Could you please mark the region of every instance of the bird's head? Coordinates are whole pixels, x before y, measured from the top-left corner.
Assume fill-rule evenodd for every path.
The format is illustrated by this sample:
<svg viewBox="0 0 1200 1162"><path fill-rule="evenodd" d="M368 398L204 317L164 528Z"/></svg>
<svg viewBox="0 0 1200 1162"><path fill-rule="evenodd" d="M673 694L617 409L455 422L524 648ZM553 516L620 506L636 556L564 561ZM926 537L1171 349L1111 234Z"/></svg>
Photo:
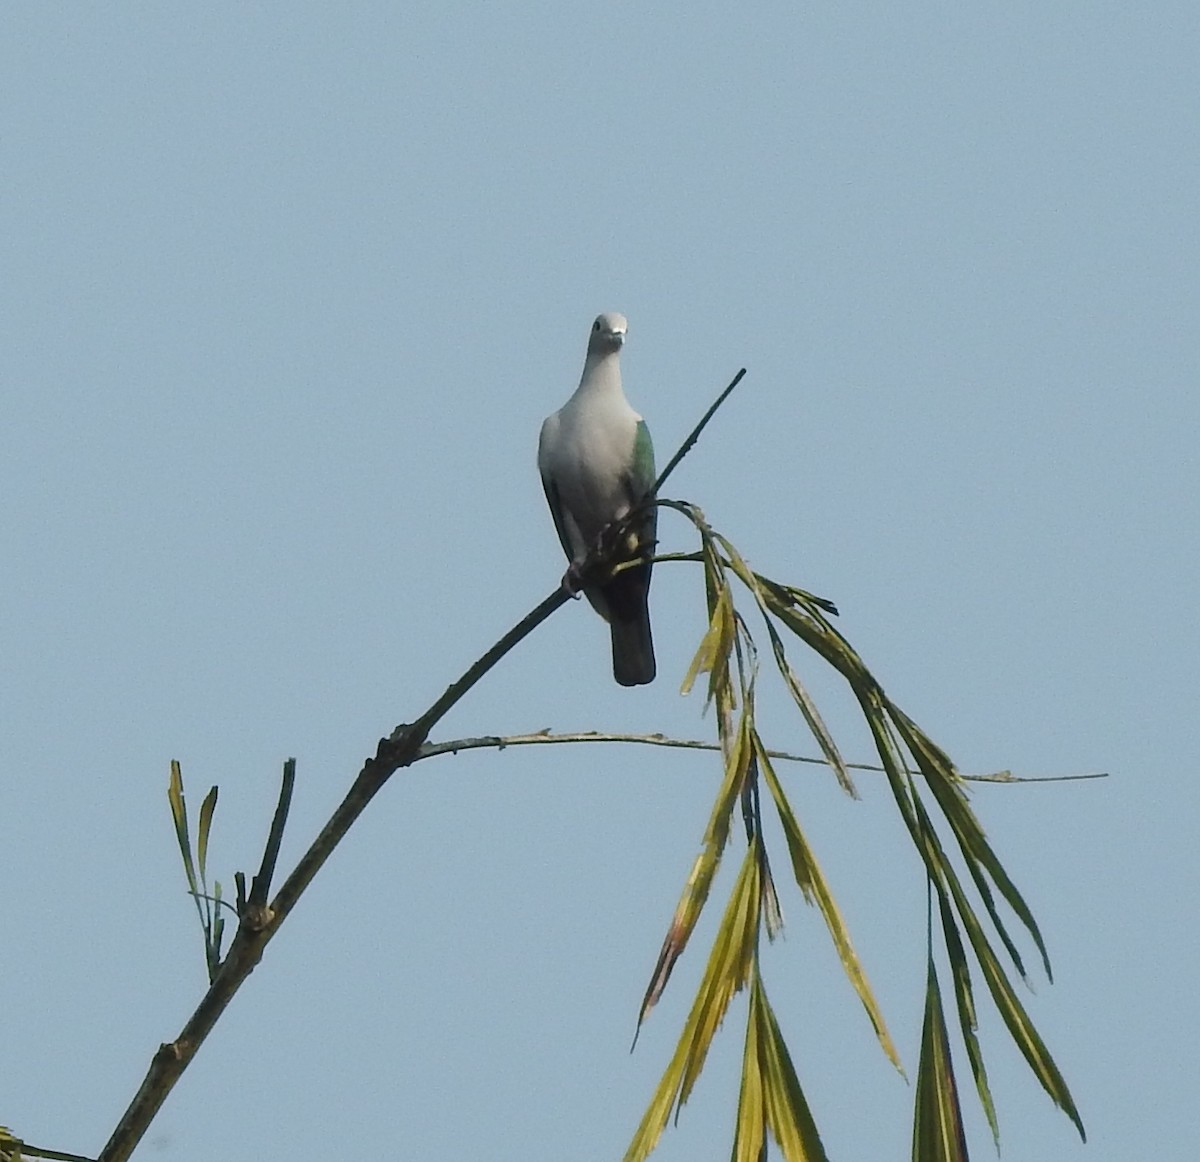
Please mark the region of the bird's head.
<svg viewBox="0 0 1200 1162"><path fill-rule="evenodd" d="M589 354L606 354L619 351L626 338L627 322L624 316L615 312L605 312L597 317L592 326L588 347Z"/></svg>

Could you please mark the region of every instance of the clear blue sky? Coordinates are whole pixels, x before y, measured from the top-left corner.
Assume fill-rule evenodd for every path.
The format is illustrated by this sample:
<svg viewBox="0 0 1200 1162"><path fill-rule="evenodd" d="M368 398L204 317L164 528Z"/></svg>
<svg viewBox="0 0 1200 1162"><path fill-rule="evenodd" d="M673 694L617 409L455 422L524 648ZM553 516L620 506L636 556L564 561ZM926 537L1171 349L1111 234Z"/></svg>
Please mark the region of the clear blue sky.
<svg viewBox="0 0 1200 1162"><path fill-rule="evenodd" d="M161 1041L174 1037L204 989L203 961L164 799L170 759L181 760L194 807L210 782L222 786L212 860L223 880L256 866L284 757L296 755L300 779L283 864L302 852L380 735L415 713L557 583L563 565L533 465L538 424L576 385L589 321L603 308L630 316L625 385L666 456L739 365L749 377L673 480L764 571L836 599L845 631L896 699L969 770L1112 771L1109 781L979 789L975 805L1048 934L1057 980L1028 1001L1077 1098L1092 1141L1082 1147L985 1010L985 1039L1007 1160L1190 1160L1200 1139L1195 726L1198 681L1198 20L1194 4L760 4L510 4L6 4L0 26L0 545L0 998L0 1119L32 1142L88 1153L99 1150ZM634 1014L704 825L719 772L714 761L647 750L562 748L441 758L393 780L305 898L164 1109L141 1153L150 1159L305 1157L618 1159L669 1055L703 959L695 946L630 1056ZM676 695L702 623L698 574L662 567L652 595L661 679L634 692L612 684L604 628L583 602L560 611L444 723L437 736L587 728L708 735L699 700ZM888 1068L811 910L787 890L788 937L766 958L767 981L832 1158L905 1158L912 1090ZM919 873L884 789L863 777L864 802L846 803L820 770L787 776L912 1073L919 1033L924 911ZM736 1005L694 1099L655 1157L667 1162L728 1156L744 1010ZM845 695L801 662L849 753L870 757ZM772 743L812 751L795 716L766 696ZM685 527L663 518L665 547L688 547Z"/></svg>

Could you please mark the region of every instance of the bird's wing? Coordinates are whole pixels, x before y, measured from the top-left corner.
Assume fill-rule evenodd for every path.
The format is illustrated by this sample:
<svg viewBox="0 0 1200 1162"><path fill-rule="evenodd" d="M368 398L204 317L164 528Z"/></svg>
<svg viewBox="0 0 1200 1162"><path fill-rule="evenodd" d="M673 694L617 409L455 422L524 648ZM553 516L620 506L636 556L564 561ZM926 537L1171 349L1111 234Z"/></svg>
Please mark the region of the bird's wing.
<svg viewBox="0 0 1200 1162"><path fill-rule="evenodd" d="M637 424L633 460L631 467L631 478L638 491L639 499L645 495L655 482L655 465L653 445L648 428L644 420L639 419Z"/></svg>
<svg viewBox="0 0 1200 1162"><path fill-rule="evenodd" d="M539 472L556 531L563 549L569 560L573 560L581 553L584 540L576 522L563 503L553 470L554 456L554 443L557 438L558 418L557 413L547 418L542 427L539 440L538 457Z"/></svg>
<svg viewBox="0 0 1200 1162"><path fill-rule="evenodd" d="M648 428L644 420L638 419L632 460L624 481L630 507L640 503L655 483L656 477L653 445ZM650 506L638 524L639 542L654 542L657 520L657 506Z"/></svg>
<svg viewBox="0 0 1200 1162"><path fill-rule="evenodd" d="M643 564L619 572L600 588L611 630L614 678L623 686L636 686L654 681L656 669L648 604L648 596L652 567L648 560ZM646 424L638 420L632 460L621 482L631 508L640 503L655 483L653 447ZM656 540L657 506L651 504L640 516L628 536L626 550L630 557L652 557Z"/></svg>

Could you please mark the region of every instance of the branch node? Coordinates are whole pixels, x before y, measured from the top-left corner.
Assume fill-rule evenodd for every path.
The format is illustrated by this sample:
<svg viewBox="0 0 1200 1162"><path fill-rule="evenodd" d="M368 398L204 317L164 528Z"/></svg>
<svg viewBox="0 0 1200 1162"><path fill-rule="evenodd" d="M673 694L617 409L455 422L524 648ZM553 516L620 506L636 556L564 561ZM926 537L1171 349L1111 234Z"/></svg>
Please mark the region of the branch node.
<svg viewBox="0 0 1200 1162"><path fill-rule="evenodd" d="M250 902L240 918L240 927L247 932L257 935L270 926L274 919L274 911L269 905Z"/></svg>

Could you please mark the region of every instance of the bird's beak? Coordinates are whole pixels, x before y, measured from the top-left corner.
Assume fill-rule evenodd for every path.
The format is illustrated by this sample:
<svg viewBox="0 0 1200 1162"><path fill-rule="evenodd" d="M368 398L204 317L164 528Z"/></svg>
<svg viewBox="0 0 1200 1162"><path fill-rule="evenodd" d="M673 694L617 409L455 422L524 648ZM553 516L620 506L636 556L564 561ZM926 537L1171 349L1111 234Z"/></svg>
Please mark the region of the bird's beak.
<svg viewBox="0 0 1200 1162"><path fill-rule="evenodd" d="M617 331L613 331L611 335L612 340L618 347L624 344L626 337L625 332Z"/></svg>

